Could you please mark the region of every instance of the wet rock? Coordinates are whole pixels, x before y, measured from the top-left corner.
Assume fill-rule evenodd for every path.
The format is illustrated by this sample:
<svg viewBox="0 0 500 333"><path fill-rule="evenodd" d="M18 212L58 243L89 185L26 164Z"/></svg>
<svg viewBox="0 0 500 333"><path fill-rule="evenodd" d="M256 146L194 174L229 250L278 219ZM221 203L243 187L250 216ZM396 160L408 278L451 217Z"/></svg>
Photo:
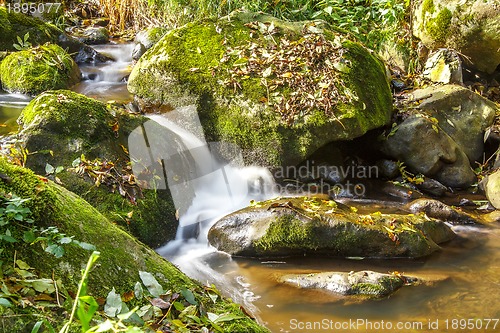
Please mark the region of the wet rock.
<svg viewBox="0 0 500 333"><path fill-rule="evenodd" d="M383 159L376 162L376 167L377 165L380 175L380 176L384 177L388 179L393 179L399 176L400 172L399 167L396 161L385 159Z"/></svg>
<svg viewBox="0 0 500 333"><path fill-rule="evenodd" d="M143 44L141 43L137 43L139 44L136 44L133 50L132 55L132 59L137 61L147 50Z"/></svg>
<svg viewBox="0 0 500 333"><path fill-rule="evenodd" d="M315 22L286 22L264 14L244 12L235 12L228 18L217 20L209 18L201 22L191 23L168 33L139 59L129 78L128 88L136 97L152 105L167 104L174 108L185 105L196 105L207 137L212 141L230 142L242 148L245 162L262 166L278 167L298 164L328 142L343 140L348 140L361 136L370 130L388 124L392 113L392 98L384 64L364 47L351 41L344 35L331 31ZM253 73L250 81L233 72L242 65L243 71L251 70L252 66L244 64L256 61L261 57L243 56L251 44L256 46L255 52L271 53L288 49L293 45L301 45L306 49L314 37L321 39L325 49L339 45L342 49L342 53L332 50L318 56L319 63L312 67L324 75L335 74L342 87L337 94L325 93L330 102L337 104L326 109L316 102L309 107L302 107L291 101L280 111L280 101L267 93L266 84L277 85L273 93L293 99L289 92L297 89L277 82L275 77L295 78L302 67L283 73L267 73L279 68L271 63ZM271 46L255 22L272 27L277 31L272 35L279 47ZM227 51L242 48L241 58ZM327 85L332 90L338 80L332 78ZM272 56L270 62L280 61Z"/></svg>
<svg viewBox="0 0 500 333"><path fill-rule="evenodd" d="M416 185L419 190L426 194L437 197L440 197L444 195L451 190L436 180L428 177L424 177L424 181L421 183Z"/></svg>
<svg viewBox="0 0 500 333"><path fill-rule="evenodd" d="M438 200L424 198L420 198L409 203L403 208L413 213L425 213L429 217L448 222L455 224L471 224L480 223L480 219L476 218L469 214L454 207L449 206Z"/></svg>
<svg viewBox="0 0 500 333"><path fill-rule="evenodd" d="M436 125L450 136L467 156L472 163L482 157L484 149L484 136L485 130L493 124L495 114L500 111L497 105L489 100L484 98L470 90L457 85L443 85L417 90L411 93L412 99L420 102L415 106L416 110L421 111L438 121Z"/></svg>
<svg viewBox="0 0 500 333"><path fill-rule="evenodd" d="M434 82L447 84L452 83L461 84L463 83L462 76L462 66L461 61L456 51L445 49L439 49L429 55L424 67L423 76Z"/></svg>
<svg viewBox="0 0 500 333"><path fill-rule="evenodd" d="M153 45L157 43L169 30L167 27L152 27L154 28L149 28L145 30L138 32L135 38L135 42L139 43L137 44L142 44L146 50L150 49Z"/></svg>
<svg viewBox="0 0 500 333"><path fill-rule="evenodd" d="M295 198L279 198L258 203L226 216L214 224L208 234L208 241L217 249L236 256L267 257L302 255L323 255L345 257L372 257L376 258L413 257L422 257L430 254L440 248L437 244L453 239L454 233L444 223L424 216L374 213L369 215L357 214L354 210L330 200L323 200L307 197L297 197Z"/></svg>
<svg viewBox="0 0 500 333"><path fill-rule="evenodd" d="M108 30L104 27L90 27L80 30L74 30L72 33L79 41L88 45L92 45L105 44L109 42L109 34Z"/></svg>
<svg viewBox="0 0 500 333"><path fill-rule="evenodd" d="M143 242L153 247L157 247L174 238L178 223L175 217L175 208L169 191L141 190L128 180L132 180L126 172L129 161L128 156L124 155L124 149L129 149L126 138L147 119L141 116L129 114L121 109L68 90L55 90L40 94L24 108L18 121L23 128L17 136L26 150L38 154L29 154L26 160L26 166L40 175L46 175L46 165L50 164L55 168L60 167L64 170L56 175L61 183L69 190L80 195L113 222L123 226ZM102 172L102 178L98 181L83 170L81 175L70 168L80 168L80 163L74 161L82 157ZM105 181L106 175L110 171L121 181L113 184ZM54 173L47 177L54 179Z"/></svg>
<svg viewBox="0 0 500 333"><path fill-rule="evenodd" d="M394 134L390 136L384 141L382 149L386 154L394 158L402 161L414 172L436 179L444 185L458 188L467 187L473 184L476 179L475 175L470 165L469 160L465 154L450 136L435 126L437 125L427 118L415 116L411 116L398 126Z"/></svg>
<svg viewBox="0 0 500 333"><path fill-rule="evenodd" d="M481 217L485 223L489 223L500 222L500 210L495 210L491 212L483 215Z"/></svg>
<svg viewBox="0 0 500 333"><path fill-rule="evenodd" d="M100 54L89 46L68 35L63 31L55 26L44 22L39 19L11 11L7 11L6 7L0 6L0 17L2 32L0 36L0 50L15 51L17 50L12 46L17 43L17 36L23 37L29 31L29 41L33 46L42 45L46 43L53 43L57 44L67 51L74 59L78 63L104 62L110 59Z"/></svg>
<svg viewBox="0 0 500 333"><path fill-rule="evenodd" d="M392 274L385 274L372 271L360 271L356 272L326 272L306 274L288 274L279 278L279 281L301 289L319 289L341 295L345 296L356 295L367 296L371 298L379 298L388 296L403 286L412 284L418 281L416 278Z"/></svg>
<svg viewBox="0 0 500 333"><path fill-rule="evenodd" d="M491 204L497 209L500 209L500 171L496 170L493 174L488 175L487 180L485 185L485 189L486 195Z"/></svg>
<svg viewBox="0 0 500 333"><path fill-rule="evenodd" d="M500 28L500 20L498 20L500 9L496 0L418 0L415 4L413 19L413 33L430 49L436 49L442 47L456 50L467 58L476 69L490 73L494 72L500 62L500 52L497 51L500 44L500 36L498 32Z"/></svg>
<svg viewBox="0 0 500 333"><path fill-rule="evenodd" d="M0 75L3 89L10 92L17 92L32 95L36 95L47 90L68 88L79 82L81 78L81 73L78 66L67 52L56 44L45 44L45 45L21 51L11 53L2 62L0 66Z"/></svg>
<svg viewBox="0 0 500 333"><path fill-rule="evenodd" d="M422 196L416 189L405 186L391 182L385 182L381 187L381 192L390 196L396 198L404 200L409 200L418 198Z"/></svg>

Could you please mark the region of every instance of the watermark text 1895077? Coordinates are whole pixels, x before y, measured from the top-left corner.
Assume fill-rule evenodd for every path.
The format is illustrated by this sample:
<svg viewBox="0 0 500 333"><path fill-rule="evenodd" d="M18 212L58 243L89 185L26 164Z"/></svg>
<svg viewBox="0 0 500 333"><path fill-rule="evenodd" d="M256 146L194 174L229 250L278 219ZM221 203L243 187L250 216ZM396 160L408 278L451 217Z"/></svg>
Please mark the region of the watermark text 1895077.
<svg viewBox="0 0 500 333"><path fill-rule="evenodd" d="M57 12L61 9L62 4L58 2L51 3L35 2L27 2L23 3L17 2L7 2L6 5L7 11L10 12L26 14L32 14L30 15L49 13Z"/></svg>

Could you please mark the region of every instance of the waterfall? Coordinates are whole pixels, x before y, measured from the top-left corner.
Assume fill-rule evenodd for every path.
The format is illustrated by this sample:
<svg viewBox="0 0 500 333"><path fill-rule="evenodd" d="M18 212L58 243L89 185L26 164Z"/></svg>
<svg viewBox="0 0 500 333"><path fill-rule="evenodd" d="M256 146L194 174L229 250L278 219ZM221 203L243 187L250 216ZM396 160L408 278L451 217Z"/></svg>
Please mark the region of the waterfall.
<svg viewBox="0 0 500 333"><path fill-rule="evenodd" d="M149 120L141 127L132 132L129 138L129 149L133 162L133 171L139 181L149 182L150 186L159 189L166 188L170 190L175 205L180 214L176 239L157 249L157 252L179 267L187 275L202 282L219 286L237 302L244 304L251 312L257 312L252 303L256 296L252 292L241 276L233 276L216 272L212 267L214 261L232 271L237 271L237 266L228 255L218 252L208 244L207 235L210 228L221 217L249 205L251 200L264 200L275 196L275 183L271 173L265 168L253 166L244 166L240 150L235 145L220 143L209 144L205 141L203 131L195 107L191 106L176 109L162 115L150 115ZM145 167L154 165L160 158L162 162L152 177L143 177Z"/></svg>

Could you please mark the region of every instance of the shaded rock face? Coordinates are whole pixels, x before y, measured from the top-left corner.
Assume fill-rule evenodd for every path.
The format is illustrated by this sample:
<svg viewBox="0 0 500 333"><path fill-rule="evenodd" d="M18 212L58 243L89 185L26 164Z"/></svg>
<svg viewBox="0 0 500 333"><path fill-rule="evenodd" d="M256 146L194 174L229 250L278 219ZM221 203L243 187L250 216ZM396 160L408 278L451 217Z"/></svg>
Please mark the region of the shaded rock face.
<svg viewBox="0 0 500 333"><path fill-rule="evenodd" d="M255 204L222 218L209 230L208 241L219 250L237 256L270 257L315 254L344 257L420 257L428 255L439 248L438 244L452 239L455 235L445 224L422 215L404 215L375 213L370 215L358 214L348 207L329 200L323 200L307 197L279 198Z"/></svg>
<svg viewBox="0 0 500 333"><path fill-rule="evenodd" d="M47 90L60 89L68 88L81 81L81 73L77 65L68 53L59 46L55 44L45 44L45 45L21 51L11 53L3 60L0 66L0 76L3 89L10 92L18 92L26 94L35 95Z"/></svg>
<svg viewBox="0 0 500 333"><path fill-rule="evenodd" d="M411 212L416 214L420 213L424 213L428 216L437 219L455 224L471 224L478 223L481 221L474 217L469 214L458 209L447 205L437 200L424 198L420 198L413 201L407 204L404 208Z"/></svg>
<svg viewBox="0 0 500 333"><path fill-rule="evenodd" d="M102 163L106 163L114 168L113 175L118 178L128 177L126 170L129 159L124 150L127 146L127 137L137 127L147 120L143 117L130 115L121 110L79 94L65 90L44 92L36 98L23 110L18 122L23 126L18 136L26 150L39 153L29 155L26 161L27 166L39 174L45 175L47 162L55 168L60 166L65 170L57 175L66 188L82 196L112 221L123 225L143 242L153 247L157 247L174 238L177 224L174 205L169 191L141 190L129 182L111 184L92 178L83 170L80 175L67 169L74 167L74 161L84 155L86 160L91 161L97 159ZM104 171L97 165L98 172Z"/></svg>
<svg viewBox="0 0 500 333"><path fill-rule="evenodd" d="M141 57L131 73L128 83L128 89L142 101L152 104L167 104L173 108L193 104L197 106L201 121L209 141L224 141L236 144L244 150L245 161L264 166L278 166L298 163L324 144L337 140L352 139L389 122L392 110L391 95L383 64L362 46L346 40L339 34L321 27L319 22L285 22L266 15L247 13L237 13L228 18L193 23L169 32ZM294 47L303 51L316 47L319 55L313 70L324 69L314 79L326 74L337 78L310 84L315 90L307 96L297 97L298 87L291 85L293 80L307 76L305 72L285 70L288 66L280 62L281 58L292 59L293 67L305 54L296 55L291 51ZM318 108L319 102L313 102L311 98L331 102L328 113ZM333 51L322 50L320 45L324 45Z"/></svg>
<svg viewBox="0 0 500 333"><path fill-rule="evenodd" d="M109 34L108 30L104 27L87 27L81 31L77 31L72 34L81 42L89 45L93 45L104 44L109 42Z"/></svg>
<svg viewBox="0 0 500 333"><path fill-rule="evenodd" d="M444 47L456 50L468 58L473 66L479 70L489 73L493 73L500 63L500 54L497 49L500 44L500 36L498 32L500 28L500 22L498 18L500 14L500 8L495 0L421 0L416 3L413 19L413 34L419 38L430 50Z"/></svg>
<svg viewBox="0 0 500 333"><path fill-rule="evenodd" d="M388 296L406 284L409 284L416 281L417 279L398 275L386 274L370 271L361 271L357 272L326 272L306 274L288 274L279 278L280 282L303 289L319 289L341 295L345 296L354 295L367 296L370 298L378 298Z"/></svg>
<svg viewBox="0 0 500 333"><path fill-rule="evenodd" d="M457 85L445 85L417 90L411 93L409 103L407 107L409 111L415 114L407 118L383 144L383 151L390 156L403 162L410 167L413 171L435 179L447 186L454 187L468 187L476 181L474 174L470 166L475 161L481 158L484 150L484 132L493 123L498 107L492 102L467 89Z"/></svg>
<svg viewBox="0 0 500 333"><path fill-rule="evenodd" d="M57 44L67 51L68 53L72 55L77 63L104 62L109 59L83 43L74 38L69 36L61 30L53 25L48 24L39 19L10 11L9 12L3 5L0 9L0 42L0 50L11 51L15 51L14 44L18 43L17 36L22 38L29 32L29 37L28 41L34 46L41 45L48 42Z"/></svg>
<svg viewBox="0 0 500 333"><path fill-rule="evenodd" d="M443 184L447 186L460 188L470 186L475 182L476 178L470 166L469 160L465 154L453 140L443 130L435 130L435 124L426 118L421 117L411 116L398 126L397 131L384 142L383 151L390 156L394 158L402 161L413 171L436 179Z"/></svg>

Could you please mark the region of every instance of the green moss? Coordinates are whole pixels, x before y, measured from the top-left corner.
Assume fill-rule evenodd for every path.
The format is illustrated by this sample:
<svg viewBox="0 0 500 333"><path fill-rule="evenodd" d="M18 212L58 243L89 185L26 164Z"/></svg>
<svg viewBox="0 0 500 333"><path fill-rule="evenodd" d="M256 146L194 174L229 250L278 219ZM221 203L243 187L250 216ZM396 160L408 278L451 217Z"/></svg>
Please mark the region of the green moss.
<svg viewBox="0 0 500 333"><path fill-rule="evenodd" d="M61 166L67 169L71 167L74 160L83 154L89 161L97 159L114 163L116 171L120 172L129 162L129 157L121 146L128 147L127 139L130 133L147 119L145 118L128 114L119 109L115 109L103 103L70 91L61 90L47 92L32 100L22 112L20 120L24 128L21 135L24 139L26 148L31 152L37 152L28 156L27 165L40 174L45 174L45 167L47 163L55 167ZM85 175L81 176L71 171L65 170L57 175L65 187L80 195L111 221L119 225L150 246L157 247L174 238L177 226L173 201L168 190L150 190L138 191L135 196L135 204L118 193L117 189L105 185L95 186L95 179L91 179ZM112 129L113 124L119 124L119 130L116 134Z"/></svg>
<svg viewBox="0 0 500 333"><path fill-rule="evenodd" d="M2 83L2 87L9 92L18 92L35 95L47 90L68 88L79 81L81 74L78 67L69 54L56 44L45 44L45 45L22 51L10 53L3 61L0 66L0 76Z"/></svg>
<svg viewBox="0 0 500 333"><path fill-rule="evenodd" d="M214 303L200 284L190 279L176 268L153 251L111 223L107 219L80 197L51 182L43 182L29 170L8 164L4 159L0 159L0 172L8 176L12 181L8 182L0 181L2 190L31 198L37 212L35 224L39 227L57 226L60 231L78 240L93 244L101 254L88 279L88 293L98 298L106 297L107 293L114 288L119 293L129 292L134 289L135 282L140 281L139 271L146 271L152 273L166 290L178 292L184 287L193 291L196 299L203 303L207 311L218 313L226 312L245 317L223 326L225 332L267 332L267 330L245 316L239 306L221 297ZM75 293L81 275L81 271L91 253L75 246L66 246L66 254L60 260L42 251L39 244L31 245L19 242L15 248L16 258L22 260L35 269L41 278L60 279L65 290ZM14 258L14 249L7 248L7 256ZM49 199L39 201L40 196ZM44 312L43 306L36 311Z"/></svg>
<svg viewBox="0 0 500 333"><path fill-rule="evenodd" d="M438 14L435 18L429 18L425 24L425 28L427 32L432 38L438 42L445 42L449 32L448 30L450 26L453 15L451 11L447 8L443 8Z"/></svg>
<svg viewBox="0 0 500 333"><path fill-rule="evenodd" d="M64 32L53 25L46 23L39 19L12 11L7 10L5 6L0 6L0 29L2 33L0 36L0 50L6 50L15 51L14 44L18 43L17 36L23 37L27 33L29 33L29 42L35 45L40 45L48 42L55 43L58 41L59 34L60 36Z"/></svg>
<svg viewBox="0 0 500 333"><path fill-rule="evenodd" d="M264 236L257 241L254 245L257 249L265 251L270 250L278 250L283 248L290 249L316 249L318 245L314 239L314 233L315 223L305 223L297 218L296 216L289 214L285 214L278 217L272 222Z"/></svg>
<svg viewBox="0 0 500 333"><path fill-rule="evenodd" d="M236 77L239 85L231 85L232 79L230 75L236 56L226 61L220 61L230 48L240 48L254 42L261 47L275 47L274 43L260 33L244 25L249 22L260 20L267 23L272 22L279 31L272 36L276 41L285 37L291 40L300 38L305 22L284 22L266 15L245 12L241 12L228 19L217 20L210 19L192 23L172 31L141 57L130 77L128 85L130 91L147 102L154 104L166 103L173 107L193 104L197 106L208 141L232 142L242 148L245 160L254 164L270 166L288 165L298 163L320 147L331 141L349 139L362 135L369 129L386 124L389 120L392 109L392 100L383 64L359 44L346 42L345 58L351 65L350 73L341 76L336 84L342 92L356 95L352 103L342 104L333 111L334 117L318 110L311 110L306 116L299 116L292 124L286 123L275 109L261 101L269 94L261 81L260 75L252 74L247 77ZM279 87L278 92L285 96L291 93L290 87ZM337 33L329 31L326 35L339 37Z"/></svg>
<svg viewBox="0 0 500 333"><path fill-rule="evenodd" d="M352 294L366 295L380 297L386 296L390 294L403 285L403 280L397 277L392 277L388 276L383 278L377 283L357 283L352 286Z"/></svg>
<svg viewBox="0 0 500 333"><path fill-rule="evenodd" d="M432 0L424 0L422 4L422 15L424 15L427 13L434 13L435 9L434 1Z"/></svg>

